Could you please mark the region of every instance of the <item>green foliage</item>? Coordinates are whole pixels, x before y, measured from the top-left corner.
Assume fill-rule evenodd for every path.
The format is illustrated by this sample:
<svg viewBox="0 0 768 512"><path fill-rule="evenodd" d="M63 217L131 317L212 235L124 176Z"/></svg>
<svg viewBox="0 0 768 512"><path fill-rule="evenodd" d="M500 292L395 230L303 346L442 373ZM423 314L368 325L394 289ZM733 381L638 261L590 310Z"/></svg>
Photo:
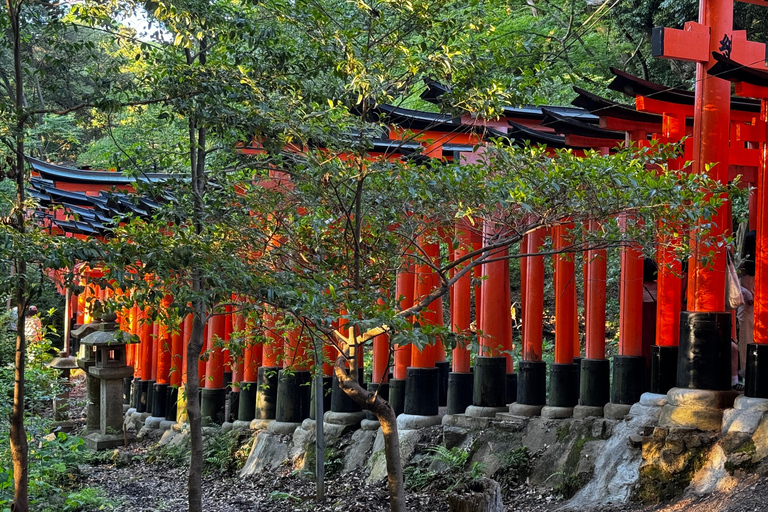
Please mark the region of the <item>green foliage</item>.
<svg viewBox="0 0 768 512"><path fill-rule="evenodd" d="M504 454L502 458L502 467L505 473L514 475L514 478L519 481L524 481L527 476L530 469L530 464L531 460L529 452L525 445Z"/></svg>
<svg viewBox="0 0 768 512"><path fill-rule="evenodd" d="M68 493L64 502L64 506L61 510L65 512L86 512L100 510L113 510L114 504L106 498L103 491L97 488L90 488L86 487L74 492Z"/></svg>
<svg viewBox="0 0 768 512"><path fill-rule="evenodd" d="M281 491L274 491L270 493L270 500L275 501L285 501L302 502L301 498L295 496L289 493Z"/></svg>
<svg viewBox="0 0 768 512"><path fill-rule="evenodd" d="M469 457L469 453L456 447L449 449L442 445L437 445L430 448L429 451L433 460L441 462L446 466L446 470L450 472L455 471L462 470L466 464Z"/></svg>
<svg viewBox="0 0 768 512"><path fill-rule="evenodd" d="M237 430L232 430L226 432L216 431L206 434L203 439L204 443L203 448L204 472L210 475L234 475L242 468L250 451L252 440L249 435ZM167 444L157 448L147 455L146 462L167 464L175 467L184 467L189 465L190 449L189 437L185 437L184 442L180 443Z"/></svg>
<svg viewBox="0 0 768 512"><path fill-rule="evenodd" d="M58 510L107 510L108 503L98 491L91 489L78 489L80 481L79 465L89 462L93 454L87 451L81 438L60 432L42 437L30 437L29 490L30 501L40 509L46 512ZM6 506L12 501L13 495L12 469L8 446L4 443L0 448L0 507Z"/></svg>
<svg viewBox="0 0 768 512"><path fill-rule="evenodd" d="M421 464L414 464L407 466L404 470L405 485L412 489L417 490L428 488L436 488L450 490L458 486L483 476L485 468L483 463L475 462L468 468L466 467L469 459L469 453L457 447L449 449L442 445L436 445L428 449L429 454L425 462L429 463L428 467Z"/></svg>

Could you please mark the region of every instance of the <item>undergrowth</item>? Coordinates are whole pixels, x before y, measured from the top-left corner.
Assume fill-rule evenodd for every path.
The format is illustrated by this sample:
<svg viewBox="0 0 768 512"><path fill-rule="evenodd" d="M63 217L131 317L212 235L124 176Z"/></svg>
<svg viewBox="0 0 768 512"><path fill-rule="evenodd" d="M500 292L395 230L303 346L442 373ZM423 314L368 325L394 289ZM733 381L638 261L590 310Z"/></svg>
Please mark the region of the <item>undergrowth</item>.
<svg viewBox="0 0 768 512"><path fill-rule="evenodd" d="M242 468L248 457L253 439L250 433L237 430L233 430L225 432L217 431L204 435L203 442L203 472L208 475L234 475ZM174 467L183 467L189 465L190 449L189 437L185 437L184 442L177 444L168 444L154 450L146 457L147 462L168 464Z"/></svg>
<svg viewBox="0 0 768 512"><path fill-rule="evenodd" d="M459 486L482 477L484 470L484 465L479 462L475 462L468 468L469 453L457 447L449 449L441 445L428 448L429 454L425 459L423 464L415 464L408 466L404 469L405 486L413 490L421 490L429 488L435 488L450 491ZM433 465L442 469L432 469ZM432 464L436 461L440 464Z"/></svg>

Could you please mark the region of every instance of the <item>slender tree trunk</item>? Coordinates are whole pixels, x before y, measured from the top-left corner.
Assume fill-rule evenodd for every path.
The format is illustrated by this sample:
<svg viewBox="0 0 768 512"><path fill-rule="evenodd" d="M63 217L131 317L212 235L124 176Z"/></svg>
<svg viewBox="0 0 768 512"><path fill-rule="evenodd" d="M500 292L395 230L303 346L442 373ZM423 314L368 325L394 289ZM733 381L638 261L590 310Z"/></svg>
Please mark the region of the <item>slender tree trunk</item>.
<svg viewBox="0 0 768 512"><path fill-rule="evenodd" d="M385 443L384 451L386 460L388 485L390 496L390 507L392 512L406 512L406 508L402 462L400 454L398 433L395 413L389 403L376 393L365 390L359 383L348 376L344 368L344 359L339 357L333 369L343 391L364 409L373 412L379 420Z"/></svg>
<svg viewBox="0 0 768 512"><path fill-rule="evenodd" d="M198 297L194 304L193 333L188 348L188 384L192 379L194 394L187 399L191 446L188 482L188 500L189 512L202 512L202 497L201 493L203 456L202 423L198 393L199 385L197 367L203 344L204 323L207 315L206 303L202 293L206 285L201 269L196 267L193 271L193 290ZM191 180L193 196L193 216L192 221L196 232L199 236L204 231L204 197L206 185L205 164L206 129L199 126L192 115L190 115L189 127L191 168ZM207 40L203 38L200 43L200 50L197 58L200 65L205 66ZM187 63L191 66L194 60L187 50ZM194 371L191 369L194 362Z"/></svg>
<svg viewBox="0 0 768 512"><path fill-rule="evenodd" d="M188 506L190 512L202 512L202 473L203 451L202 428L200 403L198 399L199 389L198 371L200 354L203 347L204 321L206 314L205 302L201 299L195 302L194 307L192 331L187 349L187 415L190 427L190 442L191 446L188 482ZM198 292L201 288L201 279L198 273L194 278L193 288Z"/></svg>
<svg viewBox="0 0 768 512"><path fill-rule="evenodd" d="M325 494L324 477L325 448L324 425L323 417L324 417L323 401L324 395L323 381L322 342L315 338L314 343L315 375L314 377L315 397L315 413L316 429L315 450L316 468L315 466L316 480L316 500L320 502L324 501Z"/></svg>
<svg viewBox="0 0 768 512"><path fill-rule="evenodd" d="M25 317L26 305L26 261L22 258L16 258L15 267L17 273L16 288L17 323L13 402L10 423L10 444L14 475L14 500L11 508L12 512L28 512L28 447L24 425L25 366L26 360ZM24 149L23 74L21 60L20 31L20 3L7 0L6 4L12 30L13 44L15 91L15 104L17 121L15 139L16 144L15 157L16 201L14 215L15 227L21 236L25 231L24 221L25 179L24 173L25 165Z"/></svg>

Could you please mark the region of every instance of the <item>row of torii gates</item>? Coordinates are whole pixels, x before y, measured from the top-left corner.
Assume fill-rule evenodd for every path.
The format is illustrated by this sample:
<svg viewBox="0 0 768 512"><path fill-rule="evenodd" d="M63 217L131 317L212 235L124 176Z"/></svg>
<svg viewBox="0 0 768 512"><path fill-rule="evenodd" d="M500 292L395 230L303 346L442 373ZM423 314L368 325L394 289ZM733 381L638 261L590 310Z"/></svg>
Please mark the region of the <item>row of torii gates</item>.
<svg viewBox="0 0 768 512"><path fill-rule="evenodd" d="M642 346L643 255L631 247L621 249L619 354L613 358L613 375L605 349L606 251L594 250L585 259L585 351L580 350L574 259L555 255L555 345L547 392L547 365L542 360L544 257L535 255L548 235L558 248L567 243L565 227L529 233L522 242L521 283L523 361L514 368L509 265L505 260L479 266L475 277L485 277L475 288L467 275L451 289L450 325L457 333L470 330L473 299L477 328L484 333L472 368L468 348L456 346L448 363L441 341L420 351L410 346L396 347L391 368L386 335L372 340L373 382L368 385L385 393L397 413L438 419L441 405L451 414L493 415L504 410L526 415L624 415L645 390L663 394L674 387L723 391L731 389L731 339L734 330L733 313L725 310L725 248L719 248L713 262L704 265L694 254L689 263L686 311L681 311L681 264L669 250L659 249L655 344ZM380 105L377 112L390 128L387 136L375 140L370 158L406 158L413 153L460 162L474 160L473 147L488 137L501 136L516 144L527 142L582 152L594 148L605 154L624 144L646 145L649 138L671 143L685 139L685 157L671 164L681 170L686 160L694 162L689 172L706 172L707 163L716 163L709 173L723 183L741 175L741 184L755 188L750 198L749 225L757 231L754 343L747 350L745 395L768 399L768 361L768 176L768 55L765 45L747 41L744 31L732 31L732 0L703 1L700 23L688 22L683 30L655 29L654 50L657 56L697 61L696 92L667 88L618 71L610 87L634 98L634 105L616 103L576 87L575 107L507 108L502 119L480 123L476 120ZM275 329L279 314L265 310L263 320L269 342L230 355L214 341L251 328L240 313L212 316L205 329L209 355L199 374L203 414L210 422L268 420L299 422L311 416L310 359L300 331ZM105 194L107 188L130 189L130 182L120 174L68 169L30 159L35 175L32 192L44 207L63 204L64 210L37 212L44 223L69 236L100 236L104 222L117 213L146 214L157 203L147 198L138 206L119 194ZM129 348L128 361L134 368L134 378L126 380L125 399L137 412L176 421L184 418L175 389L186 382L186 345L192 326L188 317L172 330L160 324L141 321L147 313L135 307L121 315L121 328L136 335L141 342ZM395 290L404 309L434 289L436 277L428 265L415 265L405 257ZM461 223L445 236L460 242L451 258L484 244L492 227L470 229ZM89 303L112 292L94 285L69 302L69 315L79 324L89 323ZM326 411L360 412L332 380L330 366L324 364ZM442 325L444 317L441 298L430 305L421 321ZM731 229L729 205L724 206L715 219L717 236ZM422 97L435 100L445 89L432 82ZM422 247L430 258L440 258L440 244L431 242ZM98 270L82 272L85 284L98 282ZM238 149L246 153L259 149L244 145ZM731 97L731 81L736 83L736 96ZM162 174L146 178L162 180Z"/></svg>

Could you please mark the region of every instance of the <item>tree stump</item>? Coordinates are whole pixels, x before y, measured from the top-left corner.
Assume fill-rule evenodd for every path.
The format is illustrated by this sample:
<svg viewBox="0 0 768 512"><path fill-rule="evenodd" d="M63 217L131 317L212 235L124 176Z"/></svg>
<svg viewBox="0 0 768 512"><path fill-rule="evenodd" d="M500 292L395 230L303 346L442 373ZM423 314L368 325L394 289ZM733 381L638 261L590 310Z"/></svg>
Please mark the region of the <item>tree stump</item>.
<svg viewBox="0 0 768 512"><path fill-rule="evenodd" d="M464 485L449 496L449 512L504 512L500 485L494 480L487 478L481 478Z"/></svg>

